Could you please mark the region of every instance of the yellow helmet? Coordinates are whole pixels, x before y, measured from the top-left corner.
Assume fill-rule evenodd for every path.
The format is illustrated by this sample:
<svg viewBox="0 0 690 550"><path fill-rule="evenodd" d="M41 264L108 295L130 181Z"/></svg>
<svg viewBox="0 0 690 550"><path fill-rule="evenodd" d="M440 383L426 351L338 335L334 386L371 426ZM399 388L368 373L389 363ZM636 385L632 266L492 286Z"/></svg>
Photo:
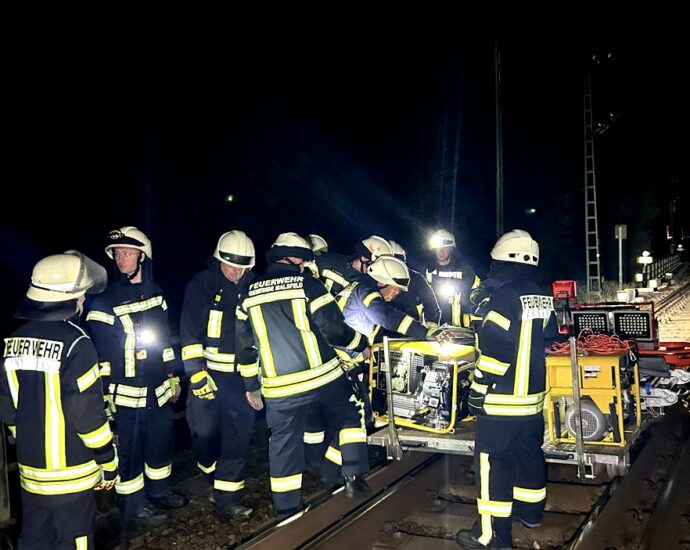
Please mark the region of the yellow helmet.
<svg viewBox="0 0 690 550"><path fill-rule="evenodd" d="M315 255L319 255L328 252L328 246L327 242L324 238L317 234L309 234L308 239L310 242L311 248Z"/></svg>
<svg viewBox="0 0 690 550"><path fill-rule="evenodd" d="M213 256L221 262L234 267L250 269L255 265L255 250L253 242L243 231L238 230L234 230L229 232L224 233L219 239Z"/></svg>
<svg viewBox="0 0 690 550"><path fill-rule="evenodd" d="M392 256L381 256L370 264L367 268L367 274L379 283L386 285L391 285L399 288L404 291L408 290L410 278L409 271L405 263L401 260Z"/></svg>
<svg viewBox="0 0 690 550"><path fill-rule="evenodd" d="M492 259L509 262L523 263L529 265L538 266L539 260L539 245L526 230L514 229L504 234L498 239L490 253Z"/></svg>
<svg viewBox="0 0 690 550"><path fill-rule="evenodd" d="M455 247L456 243L454 235L448 231L443 229L439 229L432 234L429 239L429 247L431 250L446 247Z"/></svg>
<svg viewBox="0 0 690 550"><path fill-rule="evenodd" d="M151 242L143 232L134 226L125 226L121 228L111 231L108 236L109 243L105 248L105 253L113 260L113 249L118 247L133 248L143 251L148 258L152 260L152 249Z"/></svg>
<svg viewBox="0 0 690 550"><path fill-rule="evenodd" d="M267 261L273 261L288 257L294 257L299 258L305 261L310 261L314 259L314 255L308 241L296 233L292 232L287 232L279 235L274 242L266 254Z"/></svg>
<svg viewBox="0 0 690 550"><path fill-rule="evenodd" d="M101 292L107 284L107 272L104 268L81 253L75 250L71 250L61 254L48 256L37 262L32 271L31 282L26 294L29 299L40 302L60 302L75 299L87 293L92 294Z"/></svg>

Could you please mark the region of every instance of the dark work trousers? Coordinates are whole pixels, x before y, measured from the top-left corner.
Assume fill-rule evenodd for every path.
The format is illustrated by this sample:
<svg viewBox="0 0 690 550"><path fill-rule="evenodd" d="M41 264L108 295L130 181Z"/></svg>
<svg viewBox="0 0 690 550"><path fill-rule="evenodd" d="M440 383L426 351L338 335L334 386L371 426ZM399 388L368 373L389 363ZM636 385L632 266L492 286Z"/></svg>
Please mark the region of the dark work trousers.
<svg viewBox="0 0 690 550"><path fill-rule="evenodd" d="M283 519L302 510L302 474L305 464L304 446L303 441L307 419L311 406L324 423L326 434L330 431L339 434L339 440L342 457L342 472L344 476L366 473L369 469L365 430L361 402L354 398L350 385L343 376L327 384L312 391L285 398L266 400L266 420L271 433L269 444L269 459L272 496L277 519Z"/></svg>
<svg viewBox="0 0 690 550"><path fill-rule="evenodd" d="M312 406L307 417L306 431L304 437L306 465L314 474L318 474L323 482L335 484L342 479L341 470L342 458L338 443L338 431L326 430L323 421L318 414L316 406Z"/></svg>
<svg viewBox="0 0 690 550"><path fill-rule="evenodd" d="M239 504L244 487L245 466L247 451L254 428L255 412L246 402L244 385L238 373L211 372L212 377L218 388L213 400L197 398L189 391L187 399L187 419L191 433L193 446L199 467L213 483L216 509L227 511L233 506Z"/></svg>
<svg viewBox="0 0 690 550"><path fill-rule="evenodd" d="M146 408L131 408L118 406L114 416L114 426L118 439L119 469L120 479L115 487L118 498L118 504L124 517L130 517L147 504L147 497L154 498L161 497L171 492L170 478L174 445L174 434L172 412L169 402L159 407L155 399L155 390L149 387Z"/></svg>
<svg viewBox="0 0 690 550"><path fill-rule="evenodd" d="M18 543L20 550L90 550L94 549L94 530L96 507L95 496L92 490L66 495L43 496L34 494L21 490L22 506L22 521L21 532Z"/></svg>
<svg viewBox="0 0 690 550"><path fill-rule="evenodd" d="M503 417L479 416L477 420L474 465L479 486L478 509L480 520L475 523L472 533L483 545L511 546L511 518L520 519L532 524L540 524L543 518L546 493L546 464L542 449L544 430L543 414L524 417Z"/></svg>

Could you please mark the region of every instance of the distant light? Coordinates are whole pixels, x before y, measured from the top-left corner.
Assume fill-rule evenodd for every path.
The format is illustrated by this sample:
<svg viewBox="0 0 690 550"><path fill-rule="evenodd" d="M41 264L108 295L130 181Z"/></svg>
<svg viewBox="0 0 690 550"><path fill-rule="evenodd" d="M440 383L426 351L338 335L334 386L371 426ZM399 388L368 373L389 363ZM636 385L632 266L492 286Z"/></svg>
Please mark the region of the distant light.
<svg viewBox="0 0 690 550"><path fill-rule="evenodd" d="M534 208L527 208L526 210L525 208L525 213L529 215L532 215L536 213L536 209Z"/></svg>
<svg viewBox="0 0 690 550"><path fill-rule="evenodd" d="M226 198L226 202L233 202L234 200L234 196L233 194L229 194Z"/></svg>

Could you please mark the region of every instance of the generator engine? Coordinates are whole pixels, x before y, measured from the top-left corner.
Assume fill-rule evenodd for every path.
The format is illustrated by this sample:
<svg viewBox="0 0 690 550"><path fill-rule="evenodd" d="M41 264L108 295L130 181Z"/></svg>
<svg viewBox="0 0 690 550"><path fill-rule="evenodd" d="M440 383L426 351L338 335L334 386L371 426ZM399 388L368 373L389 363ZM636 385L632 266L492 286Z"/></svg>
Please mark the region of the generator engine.
<svg viewBox="0 0 690 550"><path fill-rule="evenodd" d="M410 394L393 393L394 415L406 418L424 420L424 424L437 428L444 428L448 426L450 419L450 397L452 378L452 365L442 362L435 362L430 366L424 366L418 373L416 387L411 389Z"/></svg>
<svg viewBox="0 0 690 550"><path fill-rule="evenodd" d="M463 372L458 381L457 403L453 403L454 361L441 361L436 357L403 350L391 350L390 355L392 369L391 374L392 393L394 416L419 426L423 426L436 430L444 430L450 427L452 413L455 408L462 412L469 386L468 374ZM373 393L372 403L374 411L383 414L387 408L385 399L386 387L385 366L376 374L376 386Z"/></svg>

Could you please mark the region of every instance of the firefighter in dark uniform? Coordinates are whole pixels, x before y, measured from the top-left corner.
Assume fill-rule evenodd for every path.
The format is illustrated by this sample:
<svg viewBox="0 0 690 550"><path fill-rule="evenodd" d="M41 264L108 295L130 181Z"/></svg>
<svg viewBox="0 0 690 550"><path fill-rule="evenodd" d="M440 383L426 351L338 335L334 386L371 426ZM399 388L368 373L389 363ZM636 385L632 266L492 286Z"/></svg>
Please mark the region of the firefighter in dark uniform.
<svg viewBox="0 0 690 550"><path fill-rule="evenodd" d="M459 256L454 235L442 229L433 233L429 241L429 248L434 252L434 261L426 268L426 278L431 285L441 307L441 323L459 327L469 328L471 324L474 305L470 298L472 292L479 286L480 280L475 271L470 264Z"/></svg>
<svg viewBox="0 0 690 550"><path fill-rule="evenodd" d="M430 332L427 328L408 314L395 307L392 302L400 293L408 290L410 279L409 270L404 262L392 256L381 256L366 267L366 271L338 295L337 302L343 313L346 323L359 333L365 336L369 345L380 340L379 331L383 328L398 335L407 336L417 339L425 339Z"/></svg>
<svg viewBox="0 0 690 550"><path fill-rule="evenodd" d="M436 327L427 328L408 314L396 308L393 301L402 292L406 292L410 281L409 270L403 261L392 256L383 255L366 267L366 274L361 275L336 297L338 305L342 310L346 323L357 332L368 345L381 341L384 332L396 336L406 336L419 340L431 339L442 341L449 339L452 335L445 331L438 331ZM365 404L367 421L371 416L371 405L369 401L366 368L356 367L347 372L349 377L358 376L361 390L360 395ZM340 459L337 444L332 444L327 448L325 459L337 464ZM354 362L360 362L365 358L355 355ZM323 469L327 471L327 462Z"/></svg>
<svg viewBox="0 0 690 550"><path fill-rule="evenodd" d="M408 267L410 274L410 283L407 292L402 292L396 297L394 305L426 326L439 326L441 317L441 309L437 298L430 284L426 279L424 274L410 267L407 261L407 254L403 247L395 241L389 240L394 256L404 262Z"/></svg>
<svg viewBox="0 0 690 550"><path fill-rule="evenodd" d="M115 486L119 506L126 522L133 520L144 523L164 521L168 514L158 508L179 508L187 503L187 498L172 491L170 483L174 437L171 401L178 398L180 391L175 355L170 343L167 302L160 287L153 281L151 269L152 252L151 243L143 232L131 226L110 232L105 252L115 263L114 278L103 293L95 298L85 319L98 351L109 410L113 417L120 458L120 480Z"/></svg>
<svg viewBox="0 0 690 550"><path fill-rule="evenodd" d="M382 255L392 255L393 253L390 243L385 239L376 235L372 235L357 242L353 253L349 256L340 254L324 253L317 256L316 261L318 269L318 276L332 295L336 296L356 278L365 271L367 265Z"/></svg>
<svg viewBox="0 0 690 550"><path fill-rule="evenodd" d="M4 341L3 367L0 373L0 420L7 424L16 441L22 504L22 526L19 542L20 549L93 549L96 505L93 489L111 489L117 479L117 461L111 430L103 409L103 395L96 349L88 336L78 323L86 292L95 293L102 291L107 281L106 270L75 250L41 259L34 267L29 288L14 317L28 321Z"/></svg>
<svg viewBox="0 0 690 550"><path fill-rule="evenodd" d="M489 277L481 284L477 314L483 318L478 331L478 356L469 399L470 412L477 416L475 451L475 469L479 483L478 511L481 517L471 530L458 533L457 542L462 548L511 548L511 520L522 522L527 528L538 527L542 522L546 492L546 465L542 449L544 429L543 410L546 377L544 348L550 340L558 335L552 297L543 294L537 280L539 247L527 231L514 230L502 235L491 251L492 262Z"/></svg>
<svg viewBox="0 0 690 550"><path fill-rule="evenodd" d="M369 488L363 478L369 467L362 407L357 403L333 346L338 345L347 349L354 345L355 332L346 325L333 297L319 281L303 272L303 262L313 260L313 254L306 240L294 233L282 233L265 255L269 264L266 273L250 284L246 292L242 294L237 314L237 353L250 402L257 408L262 408L261 393L266 401L266 420L271 433L269 446L270 482L277 519L284 522L300 516L303 511L301 492L304 461L303 437L308 413L313 405L326 424L326 428L337 431L343 459L342 471L345 481L345 492L349 497L368 494ZM262 371L261 384L258 377L257 349Z"/></svg>
<svg viewBox="0 0 690 550"><path fill-rule="evenodd" d="M212 480L216 512L239 519L248 517L253 510L241 504L244 481L246 455L254 425L255 413L245 399L245 389L235 357L235 315L240 289L245 287L255 260L254 244L243 231L235 230L222 234L217 244L212 265L200 272L188 283L185 293L180 325L182 353L186 373L190 378L190 387L186 403L187 417L199 468Z"/></svg>

